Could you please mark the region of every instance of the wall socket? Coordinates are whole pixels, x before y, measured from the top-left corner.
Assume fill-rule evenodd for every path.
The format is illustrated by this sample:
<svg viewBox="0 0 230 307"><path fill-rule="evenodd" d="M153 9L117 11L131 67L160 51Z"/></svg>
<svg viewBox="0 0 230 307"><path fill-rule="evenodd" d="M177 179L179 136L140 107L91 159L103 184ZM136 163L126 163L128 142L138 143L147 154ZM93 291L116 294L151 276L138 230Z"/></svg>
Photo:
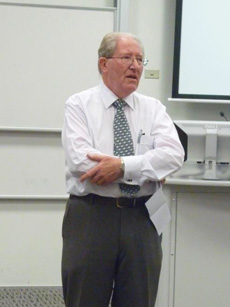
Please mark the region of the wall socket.
<svg viewBox="0 0 230 307"><path fill-rule="evenodd" d="M145 70L144 75L145 78L148 79L159 79L159 70Z"/></svg>

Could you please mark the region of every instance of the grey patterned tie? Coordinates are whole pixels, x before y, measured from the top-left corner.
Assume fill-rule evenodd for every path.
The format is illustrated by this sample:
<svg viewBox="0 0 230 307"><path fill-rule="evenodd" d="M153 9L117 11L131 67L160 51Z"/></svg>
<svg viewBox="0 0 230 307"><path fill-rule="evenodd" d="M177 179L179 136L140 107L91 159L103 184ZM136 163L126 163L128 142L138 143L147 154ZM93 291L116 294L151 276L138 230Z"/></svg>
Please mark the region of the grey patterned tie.
<svg viewBox="0 0 230 307"><path fill-rule="evenodd" d="M129 125L123 109L126 104L125 100L119 99L113 103L114 106L117 110L114 118L114 122L113 126L114 130L114 155L117 156L129 156L134 155L134 151L133 142ZM133 185L125 184L121 183L120 185L119 183L120 189L121 191L130 195L134 197L136 193L140 190L140 186L138 185Z"/></svg>

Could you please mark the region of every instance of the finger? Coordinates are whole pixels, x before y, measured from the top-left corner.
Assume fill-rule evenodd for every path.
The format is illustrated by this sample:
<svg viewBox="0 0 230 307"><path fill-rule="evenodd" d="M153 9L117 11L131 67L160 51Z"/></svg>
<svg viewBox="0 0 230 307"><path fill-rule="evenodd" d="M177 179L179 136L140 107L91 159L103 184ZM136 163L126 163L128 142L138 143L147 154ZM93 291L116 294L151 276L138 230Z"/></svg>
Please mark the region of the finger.
<svg viewBox="0 0 230 307"><path fill-rule="evenodd" d="M86 173L80 177L80 182L84 182L85 180L89 178L87 173Z"/></svg>
<svg viewBox="0 0 230 307"><path fill-rule="evenodd" d="M102 160L104 156L96 154L88 154L87 156L90 160L100 162Z"/></svg>
<svg viewBox="0 0 230 307"><path fill-rule="evenodd" d="M84 174L80 177L80 181L82 182L96 175L97 171L97 169L95 166L94 168L90 170Z"/></svg>

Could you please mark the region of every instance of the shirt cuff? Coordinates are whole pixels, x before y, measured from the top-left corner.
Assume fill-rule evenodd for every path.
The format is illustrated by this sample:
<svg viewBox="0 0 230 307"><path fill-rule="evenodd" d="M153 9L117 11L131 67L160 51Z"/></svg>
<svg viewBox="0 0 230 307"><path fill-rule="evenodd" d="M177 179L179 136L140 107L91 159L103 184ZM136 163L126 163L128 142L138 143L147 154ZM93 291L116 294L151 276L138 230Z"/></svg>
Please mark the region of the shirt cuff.
<svg viewBox="0 0 230 307"><path fill-rule="evenodd" d="M122 157L125 165L125 170L123 179L127 182L131 184L131 183L135 185L140 178L142 161L143 157L140 155L138 156L124 156Z"/></svg>

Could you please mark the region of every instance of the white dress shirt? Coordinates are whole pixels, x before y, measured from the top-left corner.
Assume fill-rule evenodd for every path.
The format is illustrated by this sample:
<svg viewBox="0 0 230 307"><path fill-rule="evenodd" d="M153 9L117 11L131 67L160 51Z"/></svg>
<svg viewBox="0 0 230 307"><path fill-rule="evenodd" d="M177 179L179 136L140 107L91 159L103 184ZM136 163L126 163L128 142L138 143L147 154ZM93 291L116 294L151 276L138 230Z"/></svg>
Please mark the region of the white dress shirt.
<svg viewBox="0 0 230 307"><path fill-rule="evenodd" d="M62 134L62 140L65 152L66 162L66 177L67 193L82 196L91 193L97 194L102 196L115 197L126 196L121 194L118 183L123 182L131 184L137 184L142 187L136 196L139 197L154 194L156 190L161 186L160 181L179 169L183 163L184 151L173 123L161 102L153 98L145 96L135 92L123 99L127 102L125 109L125 113L130 126L134 145L135 156L127 156L123 157L125 168L124 178L106 186L100 186L93 184L88 180L80 183L80 177L87 171L97 164L87 158L87 154L100 154L114 156L113 151L113 122L116 109L112 103L118 98L102 83L98 86L76 94L70 97L66 102L64 124Z"/></svg>

